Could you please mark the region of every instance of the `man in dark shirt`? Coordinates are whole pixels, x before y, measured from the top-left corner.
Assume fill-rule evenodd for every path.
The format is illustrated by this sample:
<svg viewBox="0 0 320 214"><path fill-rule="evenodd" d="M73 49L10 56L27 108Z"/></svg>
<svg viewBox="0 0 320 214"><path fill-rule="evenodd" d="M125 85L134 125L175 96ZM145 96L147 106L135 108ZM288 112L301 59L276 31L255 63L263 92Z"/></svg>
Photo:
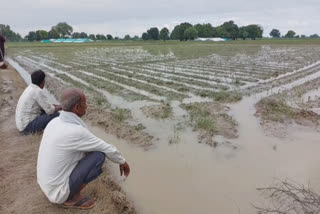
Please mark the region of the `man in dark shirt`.
<svg viewBox="0 0 320 214"><path fill-rule="evenodd" d="M4 44L6 40L6 39L2 34L0 31L0 68L4 68L3 69L7 68L7 66L4 62L5 51Z"/></svg>

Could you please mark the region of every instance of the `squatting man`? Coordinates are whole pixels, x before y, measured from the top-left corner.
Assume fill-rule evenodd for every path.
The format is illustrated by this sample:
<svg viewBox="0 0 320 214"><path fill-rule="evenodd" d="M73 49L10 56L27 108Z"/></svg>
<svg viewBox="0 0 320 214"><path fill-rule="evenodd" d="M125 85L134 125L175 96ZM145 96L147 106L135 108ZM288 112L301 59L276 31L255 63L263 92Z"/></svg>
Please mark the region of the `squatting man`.
<svg viewBox="0 0 320 214"><path fill-rule="evenodd" d="M61 102L62 110L59 117L54 118L47 126L44 131L39 150L37 165L37 176L38 184L51 203L62 204L66 207L73 208L88 209L94 207L96 203L94 199L88 197L81 194L82 189L90 182L98 177L102 172L102 166L106 158L120 165L120 175L128 176L130 172L130 168L128 164L116 147L105 142L92 134L87 128L81 118L86 112L86 98L83 92L79 89L70 88L63 91L61 97Z"/></svg>
<svg viewBox="0 0 320 214"><path fill-rule="evenodd" d="M16 122L16 126L19 131L24 134L30 134L43 131L49 122L54 118L59 116L59 110L61 110L61 106L57 105L51 104L43 89L45 85L45 73L41 70L37 70L31 74L31 83L24 91L20 97L17 104L15 118Z"/></svg>

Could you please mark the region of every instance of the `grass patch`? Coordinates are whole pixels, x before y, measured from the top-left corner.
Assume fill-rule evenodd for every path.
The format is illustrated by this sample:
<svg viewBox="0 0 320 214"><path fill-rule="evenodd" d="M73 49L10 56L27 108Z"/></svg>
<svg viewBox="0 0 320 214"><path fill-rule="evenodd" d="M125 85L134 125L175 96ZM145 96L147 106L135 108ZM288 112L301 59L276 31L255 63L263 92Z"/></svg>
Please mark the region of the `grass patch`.
<svg viewBox="0 0 320 214"><path fill-rule="evenodd" d="M155 117L158 119L165 119L171 117L173 113L172 108L170 105L171 104L166 103L168 104L166 104L162 106L161 107L160 111L159 111L155 113Z"/></svg>
<svg viewBox="0 0 320 214"><path fill-rule="evenodd" d="M96 105L101 106L103 106L107 104L107 102L105 98L101 96L96 96L92 99L94 99Z"/></svg>
<svg viewBox="0 0 320 214"><path fill-rule="evenodd" d="M196 104L188 104L190 105L185 105L184 107L189 113L190 117L190 121L195 129L198 130L204 130L212 134L216 133L216 131L217 131L215 122L214 117L208 110L201 108L201 106Z"/></svg>
<svg viewBox="0 0 320 214"><path fill-rule="evenodd" d="M215 133L217 131L216 128L215 124L213 120L208 118L201 118L197 120L195 126L198 129L202 129L208 131L210 133Z"/></svg>
<svg viewBox="0 0 320 214"><path fill-rule="evenodd" d="M141 108L141 109L146 116L149 117L157 119L166 119L172 117L173 113L173 110L169 103L163 103L163 104L148 106Z"/></svg>
<svg viewBox="0 0 320 214"><path fill-rule="evenodd" d="M256 104L257 112L259 114L261 114L262 118L268 120L279 122L281 122L285 120L286 119L291 119L294 117L295 113L294 108L291 107L287 104L286 103L284 99L278 98L265 98L261 100Z"/></svg>
<svg viewBox="0 0 320 214"><path fill-rule="evenodd" d="M132 117L131 116L131 115L129 110L127 109L115 108L117 109L113 109L112 112L116 120L119 120L117 121L122 122Z"/></svg>
<svg viewBox="0 0 320 214"><path fill-rule="evenodd" d="M215 101L220 102L236 102L241 100L242 99L242 95L240 93L233 91L220 91L216 92L208 91L201 91L197 94L200 95L202 97L209 97L214 99Z"/></svg>

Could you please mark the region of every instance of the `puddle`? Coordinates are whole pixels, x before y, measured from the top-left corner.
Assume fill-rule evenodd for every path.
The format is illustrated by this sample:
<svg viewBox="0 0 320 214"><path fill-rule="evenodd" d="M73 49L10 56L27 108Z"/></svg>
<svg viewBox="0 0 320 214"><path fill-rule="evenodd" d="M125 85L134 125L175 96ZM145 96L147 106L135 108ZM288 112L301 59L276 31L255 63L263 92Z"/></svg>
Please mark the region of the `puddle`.
<svg viewBox="0 0 320 214"><path fill-rule="evenodd" d="M309 91L303 95L302 99L304 103L305 102L312 101L320 98L320 86L319 88Z"/></svg>

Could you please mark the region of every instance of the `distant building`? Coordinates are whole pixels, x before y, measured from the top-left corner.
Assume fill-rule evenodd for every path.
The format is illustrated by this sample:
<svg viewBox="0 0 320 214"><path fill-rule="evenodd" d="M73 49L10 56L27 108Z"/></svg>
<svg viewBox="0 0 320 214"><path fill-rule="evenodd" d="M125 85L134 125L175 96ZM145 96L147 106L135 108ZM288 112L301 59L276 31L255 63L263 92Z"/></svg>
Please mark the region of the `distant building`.
<svg viewBox="0 0 320 214"><path fill-rule="evenodd" d="M210 41L221 42L228 41L228 39L224 38L198 38L194 40L197 41Z"/></svg>
<svg viewBox="0 0 320 214"><path fill-rule="evenodd" d="M93 41L86 38L80 39L73 39L67 38L69 39L57 39L43 40L40 42L47 43L53 43L51 42L58 43L82 43L89 42Z"/></svg>

